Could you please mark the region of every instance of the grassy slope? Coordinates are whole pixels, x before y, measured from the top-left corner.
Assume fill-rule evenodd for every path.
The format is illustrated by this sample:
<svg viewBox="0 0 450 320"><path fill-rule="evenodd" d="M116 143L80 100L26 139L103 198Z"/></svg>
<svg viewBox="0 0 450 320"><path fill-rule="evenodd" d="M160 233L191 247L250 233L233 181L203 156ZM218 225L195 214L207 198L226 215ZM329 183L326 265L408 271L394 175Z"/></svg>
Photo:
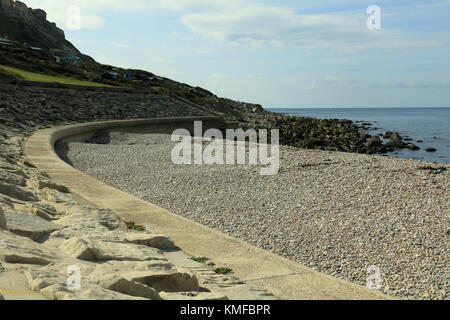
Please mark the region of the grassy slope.
<svg viewBox="0 0 450 320"><path fill-rule="evenodd" d="M63 77L51 76L32 72L26 71L8 66L0 65L0 72L3 71L8 74L12 74L17 76L25 80L40 82L55 82L64 84L75 85L87 86L104 87L113 87L105 84L79 80Z"/></svg>

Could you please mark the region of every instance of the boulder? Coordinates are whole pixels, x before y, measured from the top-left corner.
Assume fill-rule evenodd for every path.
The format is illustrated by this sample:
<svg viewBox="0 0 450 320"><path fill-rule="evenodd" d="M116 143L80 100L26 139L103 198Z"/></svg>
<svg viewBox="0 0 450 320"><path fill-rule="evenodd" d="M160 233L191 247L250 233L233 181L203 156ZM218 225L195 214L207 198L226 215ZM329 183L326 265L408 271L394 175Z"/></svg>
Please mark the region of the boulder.
<svg viewBox="0 0 450 320"><path fill-rule="evenodd" d="M29 201L34 202L38 201L38 199L36 195L32 192L31 191L24 188L19 187L15 185L9 184L2 181L0 181L0 193L12 198L17 199L23 201Z"/></svg>
<svg viewBox="0 0 450 320"><path fill-rule="evenodd" d="M26 181L23 176L8 172L9 171L0 170L0 181L10 184L23 187L26 185Z"/></svg>
<svg viewBox="0 0 450 320"><path fill-rule="evenodd" d="M55 252L51 251L47 248L27 238L16 235L8 231L0 231L0 260L10 263L28 264L47 265L53 261L57 255Z"/></svg>
<svg viewBox="0 0 450 320"><path fill-rule="evenodd" d="M42 203L33 203L31 204L30 205L31 213L32 213L41 218L47 221L49 221L57 219L58 212L57 211L54 207L48 204Z"/></svg>
<svg viewBox="0 0 450 320"><path fill-rule="evenodd" d="M41 176L36 176L31 179L31 186L32 186L37 189L42 189L46 188L53 189L62 193L69 193L69 189L66 186L58 184L53 182L49 179L45 177Z"/></svg>
<svg viewBox="0 0 450 320"><path fill-rule="evenodd" d="M96 260L97 255L92 245L89 241L82 239L74 237L64 242L60 249L66 254L71 257L81 260L92 261Z"/></svg>
<svg viewBox="0 0 450 320"><path fill-rule="evenodd" d="M159 250L140 245L103 241L91 241L79 238L73 238L64 242L61 248L67 255L77 259L89 261L106 261L110 260L125 261L140 261L161 260L165 261L166 259L159 251Z"/></svg>
<svg viewBox="0 0 450 320"><path fill-rule="evenodd" d="M123 277L129 280L141 283L148 286L153 288L159 292L182 292L199 291L200 288L197 277L191 273L185 272L169 272L135 271L122 274Z"/></svg>
<svg viewBox="0 0 450 320"><path fill-rule="evenodd" d="M421 148L416 145L412 143L408 143L407 146L408 149L416 151L417 150L421 150L419 149Z"/></svg>
<svg viewBox="0 0 450 320"><path fill-rule="evenodd" d="M368 143L368 147L371 148L378 147L382 145L382 142L379 136L373 136L369 138Z"/></svg>
<svg viewBox="0 0 450 320"><path fill-rule="evenodd" d="M124 242L137 244L151 247L163 250L169 250L175 248L174 242L167 236L163 235L157 235L137 233L127 233L123 238Z"/></svg>
<svg viewBox="0 0 450 320"><path fill-rule="evenodd" d="M122 277L118 277L113 275L108 275L102 279L99 279L96 283L106 289L121 293L126 295L145 298L151 300L162 300L160 296L156 290L145 285L137 282L126 279Z"/></svg>
<svg viewBox="0 0 450 320"><path fill-rule="evenodd" d="M428 147L428 149L427 147L425 151L430 152L435 152L438 150L433 147Z"/></svg>
<svg viewBox="0 0 450 320"><path fill-rule="evenodd" d="M61 284L55 284L41 290L40 293L45 297L50 300L116 300L146 300L148 299L126 295L103 288L99 286L90 286L87 288L83 288L80 290L72 291L68 289L65 285Z"/></svg>
<svg viewBox="0 0 450 320"><path fill-rule="evenodd" d="M67 215L58 220L57 223L69 227L75 227L80 230L83 229L90 230L94 229L111 230L120 229L124 231L127 230L126 225L112 210L94 208L85 206L81 206L74 204L65 206L64 213Z"/></svg>
<svg viewBox="0 0 450 320"><path fill-rule="evenodd" d="M45 236L55 231L60 229L61 227L53 223L47 221L36 216L31 214L23 213L13 210L7 210L5 213L6 221L8 228L8 230L23 237L27 237L31 239L36 241Z"/></svg>

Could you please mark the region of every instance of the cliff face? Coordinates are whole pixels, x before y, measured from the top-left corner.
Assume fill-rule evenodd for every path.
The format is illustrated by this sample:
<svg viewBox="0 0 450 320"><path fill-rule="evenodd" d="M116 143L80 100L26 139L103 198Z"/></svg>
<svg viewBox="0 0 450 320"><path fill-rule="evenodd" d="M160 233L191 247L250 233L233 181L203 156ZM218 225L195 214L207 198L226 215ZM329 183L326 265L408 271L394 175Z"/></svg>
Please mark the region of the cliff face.
<svg viewBox="0 0 450 320"><path fill-rule="evenodd" d="M65 39L64 31L58 28L55 23L48 22L45 10L28 8L25 4L19 1L9 0L0 0L0 37L6 37L11 40L15 40L29 45L46 49L60 49L72 53L77 53L79 52L74 45Z"/></svg>

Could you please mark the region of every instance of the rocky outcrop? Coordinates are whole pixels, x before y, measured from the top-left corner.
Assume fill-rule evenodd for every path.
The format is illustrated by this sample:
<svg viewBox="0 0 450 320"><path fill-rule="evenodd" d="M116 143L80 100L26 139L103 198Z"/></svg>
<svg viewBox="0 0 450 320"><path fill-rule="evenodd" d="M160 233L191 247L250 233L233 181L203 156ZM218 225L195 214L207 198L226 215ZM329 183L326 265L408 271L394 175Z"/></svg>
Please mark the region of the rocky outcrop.
<svg viewBox="0 0 450 320"><path fill-rule="evenodd" d="M47 21L47 15L45 10L28 8L25 4L19 1L9 0L0 0L0 37L5 37L22 43L26 43L30 46L38 47L44 49L58 49L73 53L79 53L75 46L65 39L64 31L57 27L55 23Z"/></svg>

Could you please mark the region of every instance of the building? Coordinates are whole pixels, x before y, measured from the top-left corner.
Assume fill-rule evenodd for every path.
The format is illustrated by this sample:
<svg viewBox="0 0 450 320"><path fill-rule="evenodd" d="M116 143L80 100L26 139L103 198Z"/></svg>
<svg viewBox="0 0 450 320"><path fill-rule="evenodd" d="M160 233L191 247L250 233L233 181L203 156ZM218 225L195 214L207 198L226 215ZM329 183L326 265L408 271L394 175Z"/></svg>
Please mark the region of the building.
<svg viewBox="0 0 450 320"><path fill-rule="evenodd" d="M127 80L132 80L134 78L134 74L131 72L125 72L124 75L124 79Z"/></svg>
<svg viewBox="0 0 450 320"><path fill-rule="evenodd" d="M77 64L82 64L82 60L77 56L73 54L65 54L62 58L63 61L68 63Z"/></svg>
<svg viewBox="0 0 450 320"><path fill-rule="evenodd" d="M102 75L102 79L106 80L110 80L115 81L119 79L119 74L114 72L107 72L103 74Z"/></svg>

